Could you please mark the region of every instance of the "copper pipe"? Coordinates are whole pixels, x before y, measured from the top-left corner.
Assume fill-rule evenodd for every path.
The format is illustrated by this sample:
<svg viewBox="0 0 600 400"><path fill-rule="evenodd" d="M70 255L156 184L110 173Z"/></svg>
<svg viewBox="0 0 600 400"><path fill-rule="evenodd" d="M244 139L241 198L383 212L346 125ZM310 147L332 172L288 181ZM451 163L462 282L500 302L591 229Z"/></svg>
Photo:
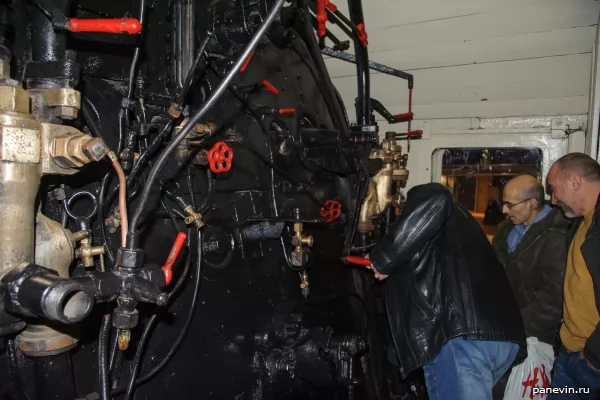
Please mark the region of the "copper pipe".
<svg viewBox="0 0 600 400"><path fill-rule="evenodd" d="M117 174L119 181L119 210L121 222L120 224L122 240L121 247L126 247L127 236L128 228L128 222L127 209L126 178L123 169L122 169L114 152L110 151L109 150L108 155Z"/></svg>

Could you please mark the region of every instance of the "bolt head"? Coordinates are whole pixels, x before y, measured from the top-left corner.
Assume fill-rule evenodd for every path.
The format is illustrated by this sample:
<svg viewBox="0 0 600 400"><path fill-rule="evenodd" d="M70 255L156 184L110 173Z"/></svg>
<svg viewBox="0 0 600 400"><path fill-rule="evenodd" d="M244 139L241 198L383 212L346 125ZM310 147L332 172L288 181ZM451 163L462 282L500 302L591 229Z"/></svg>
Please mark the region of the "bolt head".
<svg viewBox="0 0 600 400"><path fill-rule="evenodd" d="M82 146L82 150L89 159L93 161L98 161L102 159L106 154L106 149L103 142L97 138L92 139Z"/></svg>
<svg viewBox="0 0 600 400"><path fill-rule="evenodd" d="M78 114L78 109L74 107L66 106L59 106L58 108L57 106L58 115L61 119L66 120L72 120L77 118Z"/></svg>

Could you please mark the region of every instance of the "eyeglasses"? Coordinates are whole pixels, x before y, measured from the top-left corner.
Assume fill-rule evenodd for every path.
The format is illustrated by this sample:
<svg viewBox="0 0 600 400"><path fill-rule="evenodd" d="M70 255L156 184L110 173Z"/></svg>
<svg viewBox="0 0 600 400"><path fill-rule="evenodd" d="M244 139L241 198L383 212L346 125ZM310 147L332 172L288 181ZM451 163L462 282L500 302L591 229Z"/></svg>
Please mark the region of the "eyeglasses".
<svg viewBox="0 0 600 400"><path fill-rule="evenodd" d="M523 203L528 201L529 200L533 198L528 198L526 199L516 203L504 202L503 201L502 205L508 207L506 208L511 209L516 206Z"/></svg>

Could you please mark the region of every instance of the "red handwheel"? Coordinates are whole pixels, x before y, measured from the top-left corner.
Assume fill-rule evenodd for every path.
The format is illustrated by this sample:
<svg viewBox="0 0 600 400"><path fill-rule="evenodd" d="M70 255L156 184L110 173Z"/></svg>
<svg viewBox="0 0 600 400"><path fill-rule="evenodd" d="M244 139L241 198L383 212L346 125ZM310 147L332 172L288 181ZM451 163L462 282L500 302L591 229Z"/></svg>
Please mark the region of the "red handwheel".
<svg viewBox="0 0 600 400"><path fill-rule="evenodd" d="M331 200L327 200L324 207L321 209L320 214L323 218L327 218L326 221L327 223L331 223L339 218L341 214L341 204L339 201Z"/></svg>
<svg viewBox="0 0 600 400"><path fill-rule="evenodd" d="M212 172L216 173L220 173L230 171L233 157L233 151L226 143L222 142L217 142L208 153L208 158L209 166Z"/></svg>

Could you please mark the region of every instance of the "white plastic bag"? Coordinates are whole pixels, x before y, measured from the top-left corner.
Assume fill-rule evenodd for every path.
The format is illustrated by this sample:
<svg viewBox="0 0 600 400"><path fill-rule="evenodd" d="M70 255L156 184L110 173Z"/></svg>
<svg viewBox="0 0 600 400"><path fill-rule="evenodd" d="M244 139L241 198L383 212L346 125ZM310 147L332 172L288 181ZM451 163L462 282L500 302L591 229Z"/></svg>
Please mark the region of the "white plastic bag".
<svg viewBox="0 0 600 400"><path fill-rule="evenodd" d="M548 344L540 342L536 337L527 338L527 349L528 353L527 357L522 363L515 366L512 370L509 377L505 391L504 400L519 400L523 399L534 400L546 399L547 395L543 389L550 387L551 373L554 362L554 355L553 348Z"/></svg>

